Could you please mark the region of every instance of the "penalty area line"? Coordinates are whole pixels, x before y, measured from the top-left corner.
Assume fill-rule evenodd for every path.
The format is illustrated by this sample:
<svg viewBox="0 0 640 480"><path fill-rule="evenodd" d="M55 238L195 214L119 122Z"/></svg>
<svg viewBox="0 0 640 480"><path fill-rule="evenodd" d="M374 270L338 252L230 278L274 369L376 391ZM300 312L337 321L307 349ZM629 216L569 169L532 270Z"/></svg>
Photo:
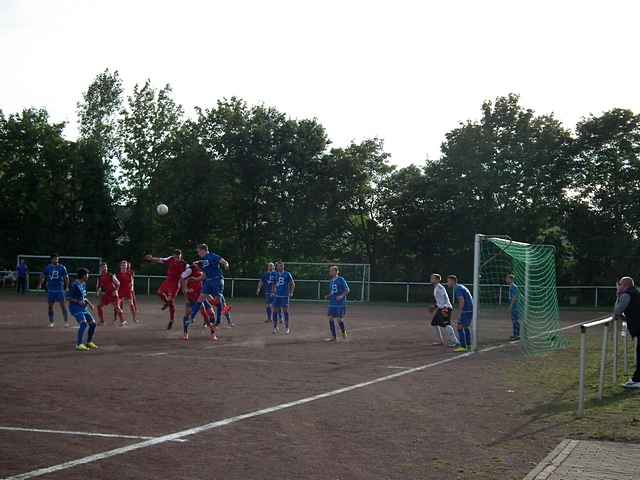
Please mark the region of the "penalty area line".
<svg viewBox="0 0 640 480"><path fill-rule="evenodd" d="M469 352L444 359L424 365L404 370L367 381L316 395L262 409L212 422L199 426L135 443L122 447L102 452L59 464L34 470L24 473L6 477L2 480L24 480L95 462L149 447L177 440L203 432L215 429L252 418L266 415L283 410L339 395L418 372L468 357L474 353Z"/></svg>
<svg viewBox="0 0 640 480"><path fill-rule="evenodd" d="M86 436L106 438L130 439L141 440L148 440L156 437L150 436L121 434L117 434L79 431L59 430L34 428L20 427L0 426L0 431L10 431L32 433L37 433L58 434L76 436ZM182 439L178 439L177 442L185 442L186 440Z"/></svg>

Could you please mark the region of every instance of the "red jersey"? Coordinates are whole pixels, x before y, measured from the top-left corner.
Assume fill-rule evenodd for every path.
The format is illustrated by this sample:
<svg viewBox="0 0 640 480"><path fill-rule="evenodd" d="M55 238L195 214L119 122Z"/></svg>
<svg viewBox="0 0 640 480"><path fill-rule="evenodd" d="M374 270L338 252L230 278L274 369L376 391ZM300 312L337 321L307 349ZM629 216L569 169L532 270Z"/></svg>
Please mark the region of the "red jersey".
<svg viewBox="0 0 640 480"><path fill-rule="evenodd" d="M116 277L120 283L119 287L118 292L120 296L129 295L132 290L133 286L133 272L129 270L125 272L120 271L116 275Z"/></svg>
<svg viewBox="0 0 640 480"><path fill-rule="evenodd" d="M166 275L168 280L174 282L179 283L181 278L181 274L186 270L187 263L182 260L178 260L173 257L171 257L163 263L168 266Z"/></svg>
<svg viewBox="0 0 640 480"><path fill-rule="evenodd" d="M187 297L190 302L196 302L198 299L201 293L203 285L202 283L204 276L202 271L194 271L191 275L186 281L186 287L192 291L187 293Z"/></svg>
<svg viewBox="0 0 640 480"><path fill-rule="evenodd" d="M112 295L117 294L116 286L113 280L113 274L109 272L103 273L99 276L98 281L98 288L102 290L106 295Z"/></svg>

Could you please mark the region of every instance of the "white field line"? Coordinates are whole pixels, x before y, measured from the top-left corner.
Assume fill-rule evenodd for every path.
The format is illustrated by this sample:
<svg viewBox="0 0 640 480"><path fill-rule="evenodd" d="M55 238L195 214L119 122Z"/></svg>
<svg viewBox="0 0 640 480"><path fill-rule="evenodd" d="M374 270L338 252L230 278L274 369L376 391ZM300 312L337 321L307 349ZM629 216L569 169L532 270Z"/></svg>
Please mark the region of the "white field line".
<svg viewBox="0 0 640 480"><path fill-rule="evenodd" d="M468 357L474 353L468 352L424 365L408 369L360 383L290 402L277 405L263 409L216 421L199 426L154 438L115 449L110 450L51 466L4 478L3 480L24 480L87 464L121 455L129 452L181 439L188 436L215 429L244 420L264 415L335 396L421 371ZM488 351L509 346L518 341L501 344L484 350ZM587 322L582 322L557 329L560 331L572 328Z"/></svg>
<svg viewBox="0 0 640 480"><path fill-rule="evenodd" d="M152 436L130 435L122 434L115 434L92 432L60 430L32 428L20 427L0 426L0 431L12 431L32 433L37 433L60 434L76 436L86 436L108 438L146 440L156 438ZM184 442L185 440L179 438L178 442Z"/></svg>
<svg viewBox="0 0 640 480"><path fill-rule="evenodd" d="M2 480L24 480L87 464L121 455L129 452L181 439L185 437L218 428L244 420L265 415L323 399L339 395L376 384L425 370L470 356L473 353L465 353L458 356L448 358L428 364L395 373L364 382L293 401L277 405L232 417L227 418L184 430L135 443L122 447L106 451L47 467L8 477Z"/></svg>

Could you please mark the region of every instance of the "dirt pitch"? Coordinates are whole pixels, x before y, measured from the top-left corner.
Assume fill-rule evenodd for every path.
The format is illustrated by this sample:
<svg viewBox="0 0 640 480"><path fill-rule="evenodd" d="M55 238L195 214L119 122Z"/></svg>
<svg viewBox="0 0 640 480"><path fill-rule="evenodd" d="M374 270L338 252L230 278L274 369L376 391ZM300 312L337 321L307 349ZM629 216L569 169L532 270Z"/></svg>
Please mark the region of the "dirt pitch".
<svg viewBox="0 0 640 480"><path fill-rule="evenodd" d="M141 298L142 324L119 327L108 324L97 328L98 351L78 353L73 350L76 330L63 328L59 310L55 329L47 327L45 298L40 294L22 297L0 295L0 479L70 462L69 468L43 473L47 479L408 479L520 479L558 443L561 433L535 432L522 434L529 420L520 399L502 374L504 367L523 360L516 345L463 357L432 345L423 307L364 305L350 305L347 322L352 334L348 342L324 343L328 328L323 304L294 304L292 308L292 336L273 336L259 303L236 303L233 312L238 327L223 330L219 343L210 343L203 328L193 328L190 342L181 341L179 327L166 332L167 314L151 299ZM595 317L594 311L563 312L564 325ZM228 424L216 424L190 436L183 431L244 414L255 414ZM493 337L508 336L509 322L496 319ZM4 427L77 432L68 434L9 430ZM116 437L85 436L80 433L112 434ZM340 391L378 378L380 382ZM275 411L258 412L269 407L278 407ZM408 368L426 367L407 373ZM164 436L178 432L177 438Z"/></svg>

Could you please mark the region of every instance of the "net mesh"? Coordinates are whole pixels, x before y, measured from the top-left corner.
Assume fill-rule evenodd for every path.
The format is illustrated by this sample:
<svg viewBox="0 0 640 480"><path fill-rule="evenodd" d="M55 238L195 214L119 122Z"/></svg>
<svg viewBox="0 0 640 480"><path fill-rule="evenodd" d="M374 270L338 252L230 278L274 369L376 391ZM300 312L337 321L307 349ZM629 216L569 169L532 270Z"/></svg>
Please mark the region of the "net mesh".
<svg viewBox="0 0 640 480"><path fill-rule="evenodd" d="M566 338L559 332L560 324L559 307L556 287L555 252L553 246L518 243L508 239L483 237L480 246L480 278L478 320L478 337L481 343L503 340L508 335L519 334L522 347L527 354L538 354L563 348L567 345ZM513 287L508 286L506 277L513 274ZM519 332L514 327L514 323L519 324Z"/></svg>

